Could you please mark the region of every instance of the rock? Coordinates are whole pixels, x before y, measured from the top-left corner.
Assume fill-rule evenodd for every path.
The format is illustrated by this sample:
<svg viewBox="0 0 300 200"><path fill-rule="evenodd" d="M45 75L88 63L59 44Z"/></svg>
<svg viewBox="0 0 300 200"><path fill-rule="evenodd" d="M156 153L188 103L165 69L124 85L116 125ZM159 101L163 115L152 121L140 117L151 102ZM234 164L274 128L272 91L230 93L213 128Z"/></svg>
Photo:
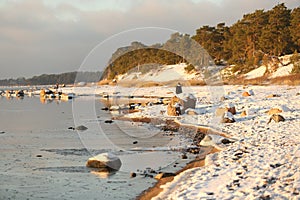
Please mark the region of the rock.
<svg viewBox="0 0 300 200"><path fill-rule="evenodd" d="M233 114L233 115L236 114L236 109L234 105L230 103L227 104L223 107L217 108L216 111L216 116L222 116L225 114L223 113L229 112Z"/></svg>
<svg viewBox="0 0 300 200"><path fill-rule="evenodd" d="M283 121L281 122L285 121L285 118L282 116L278 114L273 114L269 120L267 124L269 124L272 120L276 122L277 123Z"/></svg>
<svg viewBox="0 0 300 200"><path fill-rule="evenodd" d="M283 111L277 108L273 108L271 109L266 113L269 115L277 114L282 112Z"/></svg>
<svg viewBox="0 0 300 200"><path fill-rule="evenodd" d="M73 127L68 127L69 130L75 130L75 128Z"/></svg>
<svg viewBox="0 0 300 200"><path fill-rule="evenodd" d="M182 101L176 96L174 96L174 98L173 96L168 104L167 109L167 114L171 116L178 116L178 108L176 109L175 105L182 105Z"/></svg>
<svg viewBox="0 0 300 200"><path fill-rule="evenodd" d="M157 174L155 177L155 179L159 180L163 178L176 176L176 174L175 173L164 172Z"/></svg>
<svg viewBox="0 0 300 200"><path fill-rule="evenodd" d="M113 123L113 120L105 120L104 123L111 123L109 124Z"/></svg>
<svg viewBox="0 0 300 200"><path fill-rule="evenodd" d="M131 172L130 175L131 179L132 178L136 177L136 173L135 172Z"/></svg>
<svg viewBox="0 0 300 200"><path fill-rule="evenodd" d="M4 131L0 131L0 134L4 134L6 132Z"/></svg>
<svg viewBox="0 0 300 200"><path fill-rule="evenodd" d="M87 167L96 168L108 168L112 169L117 170L121 167L121 161L118 157L111 153L101 153L103 154L99 154L96 156L89 158L86 164Z"/></svg>
<svg viewBox="0 0 300 200"><path fill-rule="evenodd" d="M39 154L37 155L35 156L37 157L41 157L43 156Z"/></svg>
<svg viewBox="0 0 300 200"><path fill-rule="evenodd" d="M137 144L138 142L139 141L134 141L133 144Z"/></svg>
<svg viewBox="0 0 300 200"><path fill-rule="evenodd" d="M226 138L225 138L221 140L221 143L224 144L229 144L235 142L233 141L232 141Z"/></svg>
<svg viewBox="0 0 300 200"><path fill-rule="evenodd" d="M227 108L228 110L228 112L232 113L234 116L236 114L236 110L235 106L234 106Z"/></svg>
<svg viewBox="0 0 300 200"><path fill-rule="evenodd" d="M271 95L267 95L266 98L280 97L280 95L274 94L269 94Z"/></svg>
<svg viewBox="0 0 300 200"><path fill-rule="evenodd" d="M183 159L187 159L188 158L186 154L184 154L180 157Z"/></svg>
<svg viewBox="0 0 300 200"><path fill-rule="evenodd" d="M171 98L167 108L167 114L171 116L177 116L184 112L188 109L195 109L196 103L197 100L193 94L178 94L178 95Z"/></svg>
<svg viewBox="0 0 300 200"><path fill-rule="evenodd" d="M248 93L250 92L246 92L246 91L242 93L242 94L243 97L252 96Z"/></svg>
<svg viewBox="0 0 300 200"><path fill-rule="evenodd" d="M246 111L242 111L240 115L242 117L248 116L247 115Z"/></svg>
<svg viewBox="0 0 300 200"><path fill-rule="evenodd" d="M81 131L84 131L88 129L88 128L82 125L78 126L74 129Z"/></svg>
<svg viewBox="0 0 300 200"><path fill-rule="evenodd" d="M108 111L110 109L108 107L104 107L100 109L103 110Z"/></svg>
<svg viewBox="0 0 300 200"><path fill-rule="evenodd" d="M226 112L222 118L221 123L234 123L235 121L235 120L231 112Z"/></svg>

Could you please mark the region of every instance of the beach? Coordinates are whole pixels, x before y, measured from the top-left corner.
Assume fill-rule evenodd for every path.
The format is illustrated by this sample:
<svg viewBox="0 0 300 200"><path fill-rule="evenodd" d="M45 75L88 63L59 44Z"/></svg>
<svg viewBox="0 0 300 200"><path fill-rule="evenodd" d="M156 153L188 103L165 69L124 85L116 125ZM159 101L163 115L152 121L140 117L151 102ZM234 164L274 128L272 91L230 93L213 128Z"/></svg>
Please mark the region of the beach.
<svg viewBox="0 0 300 200"><path fill-rule="evenodd" d="M126 88L114 86L63 88L63 92L76 94L78 98L73 101L41 104L37 97L7 100L2 97L1 102L1 152L2 156L1 165L1 199L37 199L44 198L81 199L134 199L157 182L154 178L142 176L136 169L143 170L149 165L158 172L177 172L175 176L156 187L156 199L257 199L261 198L280 199L298 199L300 186L299 171L300 160L299 149L300 99L299 86L237 86L183 87L184 93L191 93L197 97L196 115L183 114L177 117L168 116L164 111L167 106L162 104L137 106L137 112L121 114L127 121L114 119L112 124L103 123L108 119L113 119L118 113L100 110L105 106L99 99L102 93L106 93L113 97L126 95L169 98L174 95L175 87ZM173 120L182 127L207 127L214 131L205 133L209 136L204 148L213 148L219 150L198 159L198 165L185 168L186 164L194 160L195 155L187 154L188 160L181 160L182 153L177 149L184 149L191 145L192 138L179 131L176 136L162 136L166 133L172 135L170 131L161 132L159 124L151 123L154 118ZM95 171L85 167L85 163L89 157L108 150L112 151L121 158L123 165L120 171L113 173ZM216 108L229 104L234 105L236 110L235 123L221 123L215 115ZM274 108L280 109L285 121L268 123L271 116L267 112ZM89 127L87 131L79 132L67 128L82 125ZM147 119L151 122L144 123L129 119ZM220 142L226 137L233 141L227 144ZM252 92L252 96L241 96L244 91ZM130 179L130 172L137 172L138 176ZM118 129L127 136L114 135ZM216 131L223 133L222 137L216 134ZM109 142L100 142L107 138ZM244 110L247 115L241 115ZM132 149L135 154L132 158Z"/></svg>

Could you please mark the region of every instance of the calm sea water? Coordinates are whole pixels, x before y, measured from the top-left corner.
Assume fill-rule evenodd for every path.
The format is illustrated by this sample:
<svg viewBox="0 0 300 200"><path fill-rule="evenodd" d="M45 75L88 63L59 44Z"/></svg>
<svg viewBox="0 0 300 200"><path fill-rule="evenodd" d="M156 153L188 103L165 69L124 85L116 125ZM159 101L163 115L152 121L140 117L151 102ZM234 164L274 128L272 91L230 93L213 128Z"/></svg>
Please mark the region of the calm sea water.
<svg viewBox="0 0 300 200"><path fill-rule="evenodd" d="M136 123L115 121L110 125L104 121L111 118L110 113L100 110L103 106L99 99L92 97L79 97L72 101L65 102L57 101L42 101L37 97L26 97L22 99L0 97L0 150L1 154L0 169L0 199L134 199L139 193L153 184L155 180L148 177L139 176L130 179L130 172L144 169L149 167L157 170L161 168L165 171L175 171L184 166L185 162L181 161L179 152L159 151L137 151L137 149L149 148L166 147L177 141L169 136L163 136L158 129ZM119 156L122 162L121 170L114 172L92 170L85 167L86 159L102 152L111 152ZM89 128L85 131L78 131L70 130L69 127L76 127L81 124ZM180 163L174 169L173 165L176 162Z"/></svg>

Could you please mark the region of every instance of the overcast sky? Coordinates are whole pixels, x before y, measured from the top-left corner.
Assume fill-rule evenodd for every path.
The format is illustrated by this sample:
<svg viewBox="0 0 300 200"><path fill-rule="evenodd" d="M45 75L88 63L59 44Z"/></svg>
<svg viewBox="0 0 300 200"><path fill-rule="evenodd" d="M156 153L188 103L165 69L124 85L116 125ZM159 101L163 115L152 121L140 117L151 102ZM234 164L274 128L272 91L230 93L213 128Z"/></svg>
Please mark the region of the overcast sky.
<svg viewBox="0 0 300 200"><path fill-rule="evenodd" d="M147 43L147 39L153 37L149 42L157 43L165 41L170 33L177 31L193 35L196 29L204 25L215 25L220 22L225 22L228 26L242 18L243 14L252 12L258 9L269 10L277 4L284 2L288 8L294 8L300 6L300 0L288 0L284 1L274 0L0 0L0 79L6 78L29 77L46 73L57 73L75 71L79 69L88 70L103 70L109 56L119 46L129 45L130 41L137 40ZM92 50L97 60L87 57ZM155 28L142 29L143 27L161 27ZM83 60L86 60L83 68Z"/></svg>

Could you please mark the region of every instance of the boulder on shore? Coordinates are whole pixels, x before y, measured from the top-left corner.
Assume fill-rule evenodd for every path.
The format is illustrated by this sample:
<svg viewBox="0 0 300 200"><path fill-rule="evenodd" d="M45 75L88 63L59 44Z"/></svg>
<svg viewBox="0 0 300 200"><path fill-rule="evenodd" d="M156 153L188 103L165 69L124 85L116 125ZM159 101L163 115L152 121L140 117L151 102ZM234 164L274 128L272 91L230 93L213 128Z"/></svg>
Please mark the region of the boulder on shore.
<svg viewBox="0 0 300 200"><path fill-rule="evenodd" d="M177 116L181 114L182 113L186 113L184 112L188 109L195 109L197 99L196 98L193 94L188 94L180 93L182 94L178 94L170 99L170 101L168 104L167 110L167 114L171 116Z"/></svg>
<svg viewBox="0 0 300 200"><path fill-rule="evenodd" d="M269 120L267 124L269 124L272 120L276 122L277 123L283 121L281 122L285 121L285 118L282 116L278 114L273 114Z"/></svg>
<svg viewBox="0 0 300 200"><path fill-rule="evenodd" d="M282 112L282 110L278 108L274 108L270 109L267 113L269 115L277 114Z"/></svg>
<svg viewBox="0 0 300 200"><path fill-rule="evenodd" d="M222 118L221 123L231 123L235 122L235 120L231 112L228 112L224 113L224 114Z"/></svg>
<svg viewBox="0 0 300 200"><path fill-rule="evenodd" d="M234 115L236 114L236 109L234 105L230 103L227 104L222 107L217 108L215 113L217 117L218 116L222 116L227 112L229 112Z"/></svg>
<svg viewBox="0 0 300 200"><path fill-rule="evenodd" d="M118 157L111 153L101 153L103 154L99 154L93 157L89 158L86 164L87 167L96 168L108 168L116 170L119 170L121 166L121 161Z"/></svg>

